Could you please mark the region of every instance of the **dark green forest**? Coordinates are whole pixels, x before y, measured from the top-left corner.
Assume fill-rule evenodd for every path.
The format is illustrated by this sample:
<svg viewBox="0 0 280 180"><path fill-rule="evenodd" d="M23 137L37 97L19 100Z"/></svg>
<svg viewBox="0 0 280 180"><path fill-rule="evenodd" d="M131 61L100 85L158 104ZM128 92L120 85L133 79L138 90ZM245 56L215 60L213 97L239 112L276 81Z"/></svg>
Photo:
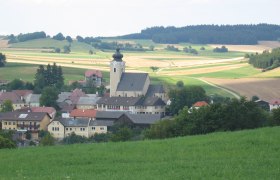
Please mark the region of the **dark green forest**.
<svg viewBox="0 0 280 180"><path fill-rule="evenodd" d="M273 49L270 53L269 51L265 51L261 54L254 54L248 55L248 53L245 57L249 58L249 64L250 64L257 68L261 68L265 70L270 70L276 68L280 66L280 48L275 48L277 49Z"/></svg>
<svg viewBox="0 0 280 180"><path fill-rule="evenodd" d="M280 25L264 24L258 24L256 25L200 25L180 27L173 27L175 26L165 27L161 26L148 28L143 30L139 33L131 34L118 37L118 38L129 39L150 39L157 43L173 43L173 44L186 42L190 43L201 44L256 44L262 40L278 40L280 37Z"/></svg>

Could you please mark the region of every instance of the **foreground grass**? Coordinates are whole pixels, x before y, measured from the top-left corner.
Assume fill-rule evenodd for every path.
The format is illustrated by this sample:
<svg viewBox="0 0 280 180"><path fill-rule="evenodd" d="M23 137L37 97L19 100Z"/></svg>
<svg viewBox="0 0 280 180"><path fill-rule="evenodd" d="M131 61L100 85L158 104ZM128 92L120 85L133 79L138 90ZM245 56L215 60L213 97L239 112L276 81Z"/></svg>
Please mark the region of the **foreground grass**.
<svg viewBox="0 0 280 180"><path fill-rule="evenodd" d="M280 174L280 159L279 155L280 145L280 127L268 128L236 132L216 133L206 135L185 137L163 140L134 142L114 143L89 144L83 145L79 144L66 146L44 147L9 150L0 150L0 167L1 179L278 179Z"/></svg>

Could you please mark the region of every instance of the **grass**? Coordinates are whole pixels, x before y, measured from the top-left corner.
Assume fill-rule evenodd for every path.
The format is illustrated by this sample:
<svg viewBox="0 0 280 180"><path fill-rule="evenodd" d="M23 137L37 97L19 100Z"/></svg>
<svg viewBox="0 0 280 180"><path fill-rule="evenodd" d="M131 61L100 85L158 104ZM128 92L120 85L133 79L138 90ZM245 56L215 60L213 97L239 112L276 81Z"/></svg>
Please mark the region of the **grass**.
<svg viewBox="0 0 280 180"><path fill-rule="evenodd" d="M7 63L6 67L5 68L1 68L0 75L0 79L9 80L13 80L17 78L19 78L25 81L33 82L35 77L36 71L39 65L30 64L18 63ZM65 80L65 84L68 84L68 81L73 80L79 80L84 79L84 75L85 69L75 68L66 67L62 67L64 75ZM102 72L105 79L108 79L109 77L109 73L107 72Z"/></svg>
<svg viewBox="0 0 280 180"><path fill-rule="evenodd" d="M280 160L279 156L280 144L280 127L275 127L235 132L230 132L216 133L205 135L184 137L162 140L131 142L91 144L80 144L64 146L27 148L11 150L0 150L0 167L1 179L278 179L280 175Z"/></svg>
<svg viewBox="0 0 280 180"><path fill-rule="evenodd" d="M209 73L202 73L191 75L189 76L194 77L201 77L218 78L226 78L231 79L240 78L251 77L260 73L261 73L261 71L257 69L256 69L250 65L247 65L243 67L230 70L226 70L217 72Z"/></svg>
<svg viewBox="0 0 280 180"><path fill-rule="evenodd" d="M35 49L40 48L45 48L47 49L55 47L56 48L61 48L62 52L64 46L68 46L69 44L66 40L62 41L55 40L50 38L45 38L43 39L37 39L24 42L17 43L11 44L11 47L14 48L26 48L28 49L33 48ZM74 40L71 44L71 50L74 51L80 51L87 52L93 48L89 45L88 44L75 41Z"/></svg>

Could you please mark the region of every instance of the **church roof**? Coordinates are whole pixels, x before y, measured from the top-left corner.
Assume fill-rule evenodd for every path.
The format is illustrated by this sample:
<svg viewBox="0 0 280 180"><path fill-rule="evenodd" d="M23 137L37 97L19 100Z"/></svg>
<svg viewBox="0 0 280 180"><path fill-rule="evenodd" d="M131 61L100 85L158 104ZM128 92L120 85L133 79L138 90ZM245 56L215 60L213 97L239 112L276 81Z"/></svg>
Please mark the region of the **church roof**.
<svg viewBox="0 0 280 180"><path fill-rule="evenodd" d="M154 94L159 93L165 93L165 91L162 85L158 84L160 85L149 85L149 87L146 95L149 96L154 96Z"/></svg>
<svg viewBox="0 0 280 180"><path fill-rule="evenodd" d="M117 89L117 91L142 91L144 87L147 77L148 79L148 74L146 73L122 73L122 75L119 83Z"/></svg>

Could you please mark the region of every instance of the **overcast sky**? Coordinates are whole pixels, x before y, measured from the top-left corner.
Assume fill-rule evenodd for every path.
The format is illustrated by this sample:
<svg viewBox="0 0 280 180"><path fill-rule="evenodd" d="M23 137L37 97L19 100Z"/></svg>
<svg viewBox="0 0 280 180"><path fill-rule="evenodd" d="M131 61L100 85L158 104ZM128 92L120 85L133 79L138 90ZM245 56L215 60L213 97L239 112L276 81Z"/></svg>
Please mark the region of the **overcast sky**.
<svg viewBox="0 0 280 180"><path fill-rule="evenodd" d="M14 34L38 31L44 31L48 34L53 35L61 32L65 35L70 35L74 38L76 35L89 36L110 36L121 35L138 32L147 27L158 26L175 26L179 27L188 25L207 24L250 24L263 23L280 24L279 10L280 4L280 0L0 0L0 34Z"/></svg>

